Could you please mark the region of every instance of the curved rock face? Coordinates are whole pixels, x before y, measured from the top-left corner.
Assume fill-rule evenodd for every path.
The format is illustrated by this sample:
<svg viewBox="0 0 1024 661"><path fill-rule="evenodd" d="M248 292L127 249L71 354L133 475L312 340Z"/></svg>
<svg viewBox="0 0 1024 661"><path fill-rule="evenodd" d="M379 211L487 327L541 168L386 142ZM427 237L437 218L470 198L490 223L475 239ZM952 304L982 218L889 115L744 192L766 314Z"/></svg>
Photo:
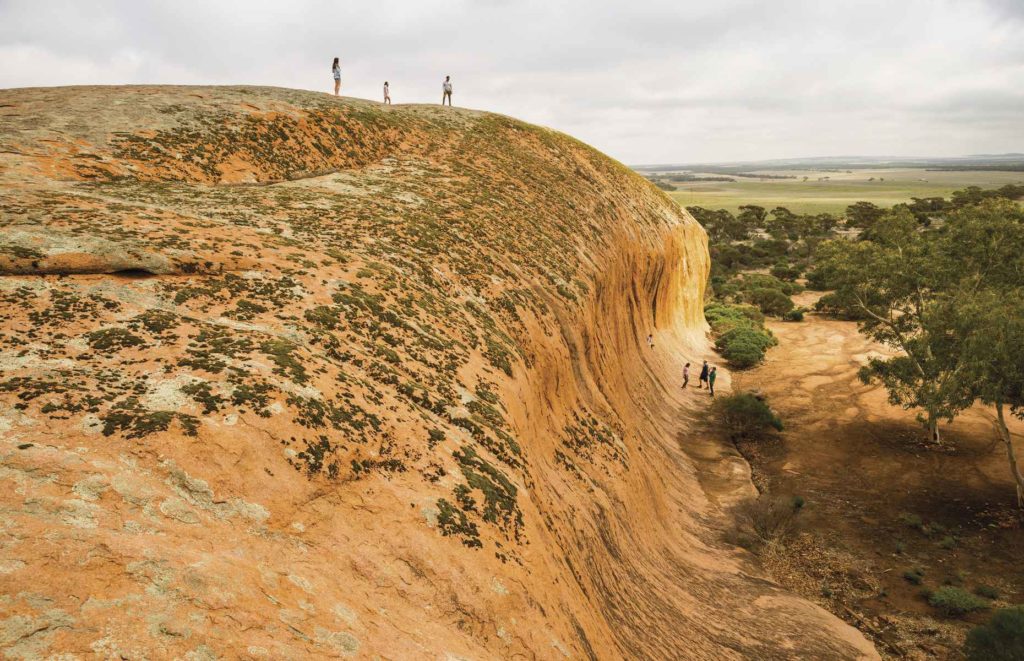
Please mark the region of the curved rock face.
<svg viewBox="0 0 1024 661"><path fill-rule="evenodd" d="M0 645L10 656L296 658L872 658L875 652L855 630L768 582L737 552L716 542L719 513L682 448L694 428L677 392L680 364L706 350L701 303L709 264L705 234L695 222L639 176L569 137L496 115L431 107L390 107L304 92L259 88L70 88L0 91L0 509Z"/></svg>

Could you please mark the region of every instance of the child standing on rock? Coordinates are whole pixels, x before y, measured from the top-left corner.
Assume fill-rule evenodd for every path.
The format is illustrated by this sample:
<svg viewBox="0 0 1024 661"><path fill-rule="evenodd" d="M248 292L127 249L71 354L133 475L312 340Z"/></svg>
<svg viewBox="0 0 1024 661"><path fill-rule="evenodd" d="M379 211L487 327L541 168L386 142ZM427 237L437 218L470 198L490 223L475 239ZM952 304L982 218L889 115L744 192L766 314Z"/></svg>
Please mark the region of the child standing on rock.
<svg viewBox="0 0 1024 661"><path fill-rule="evenodd" d="M686 363L683 370L683 381L682 388L685 389L688 384L690 372L690 363Z"/></svg>

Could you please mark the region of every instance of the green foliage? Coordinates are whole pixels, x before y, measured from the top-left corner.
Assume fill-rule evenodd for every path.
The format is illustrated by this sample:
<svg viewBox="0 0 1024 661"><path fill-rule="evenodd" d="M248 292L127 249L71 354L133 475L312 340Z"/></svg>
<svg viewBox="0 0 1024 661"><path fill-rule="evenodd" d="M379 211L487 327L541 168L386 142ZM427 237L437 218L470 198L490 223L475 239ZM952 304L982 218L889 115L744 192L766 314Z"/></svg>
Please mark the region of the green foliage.
<svg viewBox="0 0 1024 661"><path fill-rule="evenodd" d="M95 350L104 352L117 351L126 348L143 345L145 344L144 340L126 329L116 327L103 329L88 333L86 337L89 346Z"/></svg>
<svg viewBox="0 0 1024 661"><path fill-rule="evenodd" d="M835 268L830 266L829 262L818 262L813 269L807 273L806 279L808 289L816 291L826 291L834 289L839 285L836 279L837 272Z"/></svg>
<svg viewBox="0 0 1024 661"><path fill-rule="evenodd" d="M180 425L185 436L196 436L198 432L199 420L193 416L173 411L151 411L144 408L135 396L131 396L116 404L100 418L103 423L102 433L107 437L119 432L127 439L139 439L154 433L167 431L176 419Z"/></svg>
<svg viewBox="0 0 1024 661"><path fill-rule="evenodd" d="M986 585L978 585L974 591L976 594L987 599L994 600L999 598L1000 594L996 588Z"/></svg>
<svg viewBox="0 0 1024 661"><path fill-rule="evenodd" d="M800 268L782 263L784 264L775 264L770 271L771 276L783 281L792 282L796 281L801 276L802 272Z"/></svg>
<svg viewBox="0 0 1024 661"><path fill-rule="evenodd" d="M740 369L752 367L762 361L768 348L778 343L763 325L764 315L754 306L717 303L711 303L705 309L705 315L716 337L715 347L726 359L732 367Z"/></svg>
<svg viewBox="0 0 1024 661"><path fill-rule="evenodd" d="M804 308L798 308L789 311L783 315L783 320L793 322L800 322L804 320Z"/></svg>
<svg viewBox="0 0 1024 661"><path fill-rule="evenodd" d="M989 602L961 588L953 586L943 586L932 592L928 598L928 603L948 617L959 617L972 612L989 608Z"/></svg>
<svg viewBox="0 0 1024 661"><path fill-rule="evenodd" d="M755 307L748 305L729 304L714 302L708 304L704 309L705 317L715 334L721 334L737 326L746 326L759 327L763 325L764 315Z"/></svg>
<svg viewBox="0 0 1024 661"><path fill-rule="evenodd" d="M780 317L792 310L795 306L792 300L784 293L778 289L760 288L756 288L745 292L745 297L747 301L757 306L765 314Z"/></svg>
<svg viewBox="0 0 1024 661"><path fill-rule="evenodd" d="M921 585L923 581L924 571L919 567L908 570L903 573L903 578L914 585Z"/></svg>
<svg viewBox="0 0 1024 661"><path fill-rule="evenodd" d="M522 513L517 504L517 488L503 473L481 457L472 446L467 445L453 453L467 482L469 489L481 491L484 497L484 506L481 513L484 521L497 524L518 539L523 525Z"/></svg>
<svg viewBox="0 0 1024 661"><path fill-rule="evenodd" d="M900 519L903 524L909 527L921 530L924 526L924 523L921 517L915 514L905 512L900 514Z"/></svg>
<svg viewBox="0 0 1024 661"><path fill-rule="evenodd" d="M885 210L870 202L866 201L860 201L848 206L845 213L846 222L847 226L852 227L865 229L873 227L875 223L885 215Z"/></svg>
<svg viewBox="0 0 1024 661"><path fill-rule="evenodd" d="M984 378L968 378L969 365L995 365L1002 371L1008 360L973 360L963 340L972 334L967 329L979 326L976 321L990 316L977 308L979 300L1007 301L1024 285L1024 211L1011 202L989 201L949 213L942 228L922 230L911 209L904 208L888 213L860 242L830 241L819 247L817 262L837 292L820 302L821 308L859 319L862 333L901 352L893 358L872 360L862 373L864 379L884 384L892 404L922 411L919 417L934 441L939 441L938 422L951 419L983 394L978 389L991 380ZM991 350L977 342L977 350L991 356Z"/></svg>
<svg viewBox="0 0 1024 661"><path fill-rule="evenodd" d="M777 344L777 340L765 329L761 329L751 326L738 326L716 338L715 347L732 366L738 369L750 368L760 363L763 359L768 348Z"/></svg>
<svg viewBox="0 0 1024 661"><path fill-rule="evenodd" d="M469 520L465 512L454 506L443 497L436 502L438 510L438 528L444 536L460 536L462 544L470 548L481 548L482 544L476 524Z"/></svg>
<svg viewBox="0 0 1024 661"><path fill-rule="evenodd" d="M724 209L714 210L705 209L701 207L686 207L693 217L706 229L710 241L714 243L743 240L748 239L752 227L748 221L748 217L742 215L738 218Z"/></svg>
<svg viewBox="0 0 1024 661"><path fill-rule="evenodd" d="M997 610L987 623L976 627L969 632L966 638L964 652L968 661L1018 661L1024 658L1024 606L1015 606Z"/></svg>
<svg viewBox="0 0 1024 661"><path fill-rule="evenodd" d="M783 431L782 421L771 409L764 397L748 392L741 392L716 399L712 407L712 413L733 440L755 440L763 438L775 431Z"/></svg>
<svg viewBox="0 0 1024 661"><path fill-rule="evenodd" d="M820 314L836 319L850 321L862 321L868 318L867 313L862 310L852 301L852 297L847 292L832 292L821 297L814 303L814 310Z"/></svg>

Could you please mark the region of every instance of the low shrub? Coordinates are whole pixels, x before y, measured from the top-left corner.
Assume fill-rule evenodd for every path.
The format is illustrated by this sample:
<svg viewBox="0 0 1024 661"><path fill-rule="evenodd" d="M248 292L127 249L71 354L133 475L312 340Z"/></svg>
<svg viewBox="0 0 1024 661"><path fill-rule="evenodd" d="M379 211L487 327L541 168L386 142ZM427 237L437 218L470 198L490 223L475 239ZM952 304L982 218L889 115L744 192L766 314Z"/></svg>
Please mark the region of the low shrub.
<svg viewBox="0 0 1024 661"><path fill-rule="evenodd" d="M964 651L968 661L1018 661L1024 658L1024 606L1016 606L997 610L987 623L976 627L969 632L966 639Z"/></svg>
<svg viewBox="0 0 1024 661"><path fill-rule="evenodd" d="M757 288L743 292L746 301L755 305L765 314L780 317L784 315L795 307L795 305L788 295L779 289L767 288Z"/></svg>
<svg viewBox="0 0 1024 661"><path fill-rule="evenodd" d="M800 322L804 320L804 312L803 308L797 308L792 310L791 310L783 315L783 320L791 322Z"/></svg>
<svg viewBox="0 0 1024 661"><path fill-rule="evenodd" d="M903 578L914 585L922 585L924 573L921 568L914 568L903 572Z"/></svg>
<svg viewBox="0 0 1024 661"><path fill-rule="evenodd" d="M704 308L705 317L715 334L724 333L738 326L758 327L764 323L764 314L757 308L751 305L735 304L711 303Z"/></svg>
<svg viewBox="0 0 1024 661"><path fill-rule="evenodd" d="M921 517L912 513L903 512L899 516L902 523L906 526L920 530L924 527L924 523Z"/></svg>
<svg viewBox="0 0 1024 661"><path fill-rule="evenodd" d="M974 589L975 594L988 599L994 600L999 598L1000 594L996 588L986 585L979 585Z"/></svg>
<svg viewBox="0 0 1024 661"><path fill-rule="evenodd" d="M715 345L716 349L729 363L733 368L742 369L753 367L762 361L768 348L774 346L778 341L765 329L761 329L750 326L737 326L717 338Z"/></svg>
<svg viewBox="0 0 1024 661"><path fill-rule="evenodd" d="M800 268L794 266L790 266L786 264L777 264L770 269L770 275L782 281L794 282L801 276L801 272Z"/></svg>
<svg viewBox="0 0 1024 661"><path fill-rule="evenodd" d="M764 495L754 500L747 501L733 508L736 526L731 535L731 541L749 550L757 551L768 545L781 543L794 534L799 528L799 515L802 509L793 498L779 497L771 497Z"/></svg>
<svg viewBox="0 0 1024 661"><path fill-rule="evenodd" d="M772 410L763 397L749 392L741 392L716 399L711 410L716 419L733 440L749 440L761 438L775 431L782 431L783 427L782 421ZM801 498L800 507L804 503Z"/></svg>
<svg viewBox="0 0 1024 661"><path fill-rule="evenodd" d="M989 608L989 601L979 597L961 588L953 586L944 586L932 592L928 598L929 604L937 609L947 616L952 617L960 617L968 613Z"/></svg>

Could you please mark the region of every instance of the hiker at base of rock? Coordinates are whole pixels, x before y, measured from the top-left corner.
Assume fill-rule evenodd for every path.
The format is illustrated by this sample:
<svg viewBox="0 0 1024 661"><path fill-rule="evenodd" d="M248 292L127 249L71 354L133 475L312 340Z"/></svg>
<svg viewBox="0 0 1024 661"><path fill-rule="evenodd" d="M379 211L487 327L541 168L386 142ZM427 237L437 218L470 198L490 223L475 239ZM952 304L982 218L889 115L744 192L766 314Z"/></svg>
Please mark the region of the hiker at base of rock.
<svg viewBox="0 0 1024 661"><path fill-rule="evenodd" d="M711 396L714 397L714 385L717 375L717 367L713 367L710 371L708 377L708 382Z"/></svg>
<svg viewBox="0 0 1024 661"><path fill-rule="evenodd" d="M443 84L443 88L442 107L445 103L445 101L447 98L447 101L450 108L452 104L452 84L450 80L450 76L446 76Z"/></svg>
<svg viewBox="0 0 1024 661"><path fill-rule="evenodd" d="M334 82L334 92L335 96L339 96L341 78L340 67L340 62L338 57L335 57L332 64L332 71Z"/></svg>
<svg viewBox="0 0 1024 661"><path fill-rule="evenodd" d="M687 388L690 374L690 363L686 363L683 370L683 381L682 388Z"/></svg>
<svg viewBox="0 0 1024 661"><path fill-rule="evenodd" d="M647 337L647 343L650 348L653 349L654 347L653 335L649 334Z"/></svg>
<svg viewBox="0 0 1024 661"><path fill-rule="evenodd" d="M705 360L702 367L699 377L699 387L703 388L709 377L709 366L707 361Z"/></svg>
<svg viewBox="0 0 1024 661"><path fill-rule="evenodd" d="M384 103L391 105L391 100L389 92L389 84L386 80L383 87Z"/></svg>

